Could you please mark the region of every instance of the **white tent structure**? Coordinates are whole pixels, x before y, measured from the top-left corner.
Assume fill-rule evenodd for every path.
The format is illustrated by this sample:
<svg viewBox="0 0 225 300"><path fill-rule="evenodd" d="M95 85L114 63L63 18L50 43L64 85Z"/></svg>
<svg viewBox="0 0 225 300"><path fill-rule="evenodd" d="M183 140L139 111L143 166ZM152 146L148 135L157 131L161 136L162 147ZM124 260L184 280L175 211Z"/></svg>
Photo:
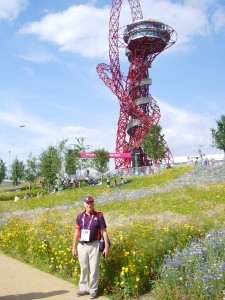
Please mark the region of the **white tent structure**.
<svg viewBox="0 0 225 300"><path fill-rule="evenodd" d="M224 154L205 154L201 156L203 157L202 158L198 155L199 156L194 155L186 156L174 157L174 164L177 165L182 165L189 164L191 165L197 163L201 163L206 164L222 162L224 159Z"/></svg>

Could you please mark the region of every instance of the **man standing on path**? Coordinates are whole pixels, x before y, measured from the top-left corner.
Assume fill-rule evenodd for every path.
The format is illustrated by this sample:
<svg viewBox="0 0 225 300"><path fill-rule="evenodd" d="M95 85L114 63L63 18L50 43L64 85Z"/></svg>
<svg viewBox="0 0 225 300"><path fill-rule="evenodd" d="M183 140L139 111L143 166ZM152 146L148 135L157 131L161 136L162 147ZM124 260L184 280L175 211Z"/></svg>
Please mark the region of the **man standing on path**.
<svg viewBox="0 0 225 300"><path fill-rule="evenodd" d="M109 254L109 242L107 233L105 220L102 213L98 212L94 210L94 199L91 195L84 198L84 205L85 211L81 213L77 216L75 228L73 245L72 250L72 255L75 256L78 254L78 257L81 271L79 285L80 290L77 294L77 297L90 294L90 299L96 299L97 297L98 284L99 274L99 264L100 260L99 243L100 238L102 233L105 241L105 248L103 254L106 258ZM90 279L88 282L89 274L90 270Z"/></svg>

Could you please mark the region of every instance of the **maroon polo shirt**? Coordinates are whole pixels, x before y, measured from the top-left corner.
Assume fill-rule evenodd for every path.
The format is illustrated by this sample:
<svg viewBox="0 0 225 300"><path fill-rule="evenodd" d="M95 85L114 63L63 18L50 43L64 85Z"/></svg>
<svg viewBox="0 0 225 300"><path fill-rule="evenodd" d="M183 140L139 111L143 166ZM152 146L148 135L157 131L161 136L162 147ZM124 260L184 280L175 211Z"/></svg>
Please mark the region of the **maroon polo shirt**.
<svg viewBox="0 0 225 300"><path fill-rule="evenodd" d="M88 242L92 242L96 240L99 240L101 235L101 231L102 229L106 229L106 223L103 215L101 212L97 212L95 211L91 214L90 215L86 214L86 211L83 212L77 216L75 228L79 230L80 231L83 229L90 229L90 241Z"/></svg>

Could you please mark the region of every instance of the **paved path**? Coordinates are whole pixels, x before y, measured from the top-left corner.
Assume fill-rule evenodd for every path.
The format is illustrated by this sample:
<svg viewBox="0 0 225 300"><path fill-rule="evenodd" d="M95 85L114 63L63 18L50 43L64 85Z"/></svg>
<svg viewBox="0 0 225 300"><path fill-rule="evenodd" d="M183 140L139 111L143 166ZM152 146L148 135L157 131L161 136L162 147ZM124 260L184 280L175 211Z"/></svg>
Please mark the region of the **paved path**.
<svg viewBox="0 0 225 300"><path fill-rule="evenodd" d="M76 292L78 291L78 287L68 282L23 263L0 253L0 300L27 300L40 299L63 300L72 300L76 299L85 300L89 299L90 296L76 297ZM98 300L106 300L108 299L99 295Z"/></svg>

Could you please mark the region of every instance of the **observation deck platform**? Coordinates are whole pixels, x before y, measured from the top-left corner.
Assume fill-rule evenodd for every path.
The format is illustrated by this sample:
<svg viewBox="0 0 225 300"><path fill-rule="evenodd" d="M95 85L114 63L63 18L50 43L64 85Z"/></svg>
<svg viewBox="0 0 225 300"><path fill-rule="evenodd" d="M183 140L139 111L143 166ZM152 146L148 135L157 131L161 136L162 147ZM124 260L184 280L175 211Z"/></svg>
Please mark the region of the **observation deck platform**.
<svg viewBox="0 0 225 300"><path fill-rule="evenodd" d="M138 20L131 24L126 27L124 31L124 41L127 45L127 48L131 51L135 49L136 51L139 49L149 53L149 54L153 54L162 51L166 46L170 39L171 32L170 27L158 21L152 20Z"/></svg>

